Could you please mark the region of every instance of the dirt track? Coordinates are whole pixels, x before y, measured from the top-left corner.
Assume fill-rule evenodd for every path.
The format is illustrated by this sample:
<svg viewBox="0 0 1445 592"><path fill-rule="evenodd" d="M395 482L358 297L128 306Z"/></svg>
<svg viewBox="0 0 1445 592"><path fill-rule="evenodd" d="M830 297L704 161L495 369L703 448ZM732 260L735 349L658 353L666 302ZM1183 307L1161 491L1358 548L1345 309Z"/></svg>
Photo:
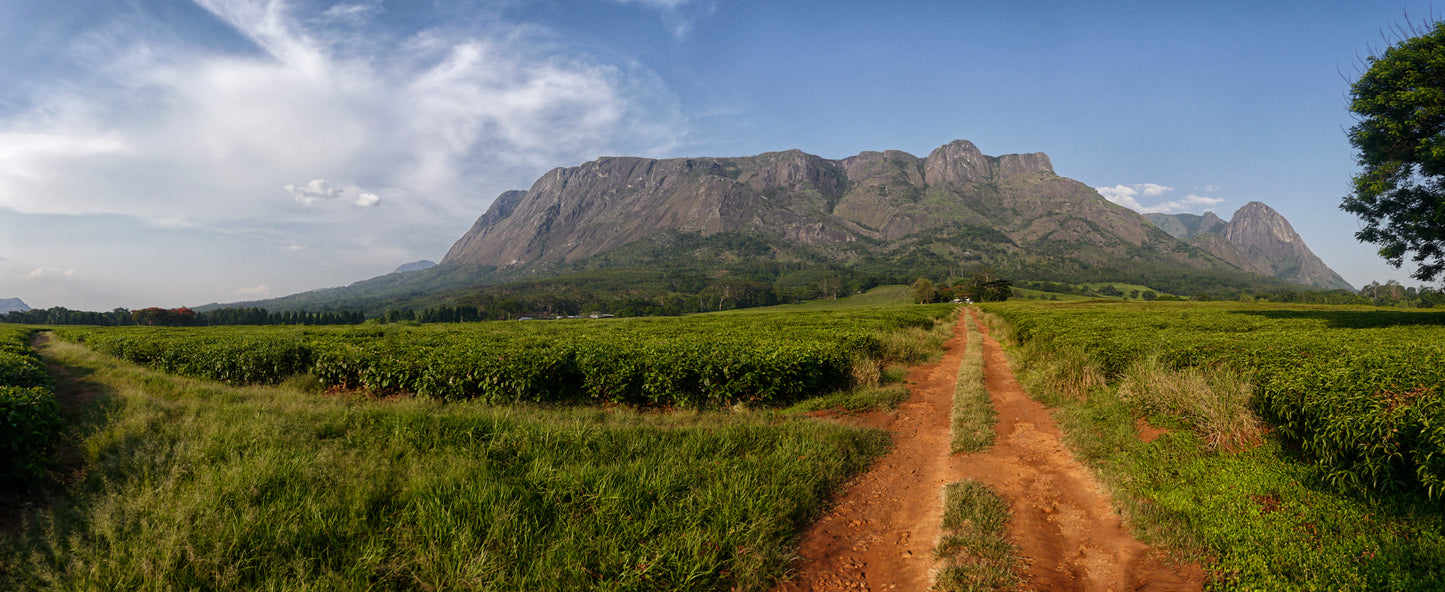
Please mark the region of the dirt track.
<svg viewBox="0 0 1445 592"><path fill-rule="evenodd" d="M804 533L797 577L779 586L777 591L894 590L927 590L937 566L931 553L940 535L942 485L965 478L979 480L1008 501L1012 514L1008 532L1026 560L1024 590L1100 592L1201 590L1204 577L1199 567L1167 565L1128 533L1099 486L1062 443L1048 410L1028 397L1017 384L995 339L984 333L987 386L999 415L996 444L987 451L966 455L949 455L949 410L966 334L961 319L939 363L914 368L909 375L911 395L894 416L874 414L866 422L894 432L894 447L873 469L853 481L834 509Z"/></svg>

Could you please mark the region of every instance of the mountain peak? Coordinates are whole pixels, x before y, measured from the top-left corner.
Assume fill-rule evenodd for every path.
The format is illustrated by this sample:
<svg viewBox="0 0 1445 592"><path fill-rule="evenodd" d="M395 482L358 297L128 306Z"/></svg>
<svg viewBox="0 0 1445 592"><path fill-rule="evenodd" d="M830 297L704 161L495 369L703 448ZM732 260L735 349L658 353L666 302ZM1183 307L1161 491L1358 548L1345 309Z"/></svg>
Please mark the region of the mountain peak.
<svg viewBox="0 0 1445 592"><path fill-rule="evenodd" d="M1286 219L1276 211L1260 201L1251 201L1236 211L1225 231L1227 237L1233 242L1257 242L1269 240L1287 243L1303 242Z"/></svg>
<svg viewBox="0 0 1445 592"><path fill-rule="evenodd" d="M966 140L957 140L933 150L924 162L925 182L931 185L950 183L962 183L990 181L1003 177L1035 172L1053 173L1051 161L1046 154L1039 152L1028 154L1010 154L997 157L986 156L972 143Z"/></svg>
<svg viewBox="0 0 1445 592"><path fill-rule="evenodd" d="M1283 215L1262 202L1252 201L1235 211L1230 221L1226 223L1211 211L1201 216L1192 214L1145 214L1148 219L1175 237L1245 270L1319 288L1354 290L1351 286L1312 252Z"/></svg>
<svg viewBox="0 0 1445 592"><path fill-rule="evenodd" d="M8 299L0 299L0 314L12 312L25 312L33 309L25 303L19 298L10 298Z"/></svg>
<svg viewBox="0 0 1445 592"><path fill-rule="evenodd" d="M435 262L428 260L421 260L401 265L391 273L405 273L427 269L437 266Z"/></svg>

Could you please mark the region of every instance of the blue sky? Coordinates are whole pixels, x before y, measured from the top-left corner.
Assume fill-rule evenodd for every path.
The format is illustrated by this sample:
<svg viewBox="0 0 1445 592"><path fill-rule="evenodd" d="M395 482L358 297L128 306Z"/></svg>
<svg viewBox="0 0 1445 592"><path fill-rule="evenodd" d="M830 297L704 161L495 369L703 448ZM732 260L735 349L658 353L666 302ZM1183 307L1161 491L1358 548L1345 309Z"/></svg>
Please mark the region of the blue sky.
<svg viewBox="0 0 1445 592"><path fill-rule="evenodd" d="M900 149L921 156L954 139L969 139L987 154L1047 152L1059 173L1098 188L1110 198L1143 210L1229 214L1249 201L1263 201L1283 213L1316 253L1354 285L1408 277L1352 238L1359 222L1337 208L1356 168L1346 137L1348 88L1364 57L1396 40L1391 27L1432 16L1430 2L838 2L728 2L723 0L461 1L362 2L165 0L35 2L0 0L0 298L20 297L33 306L98 310L227 302L347 284L422 258L438 260L502 190L527 188L543 172L607 155L738 156L795 148L834 159L869 150Z"/></svg>

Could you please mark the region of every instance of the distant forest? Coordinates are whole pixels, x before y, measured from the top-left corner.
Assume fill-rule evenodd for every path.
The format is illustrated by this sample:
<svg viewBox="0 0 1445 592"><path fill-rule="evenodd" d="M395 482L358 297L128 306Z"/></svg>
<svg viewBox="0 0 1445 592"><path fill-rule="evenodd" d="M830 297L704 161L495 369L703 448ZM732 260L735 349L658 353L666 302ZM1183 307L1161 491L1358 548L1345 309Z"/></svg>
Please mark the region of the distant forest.
<svg viewBox="0 0 1445 592"><path fill-rule="evenodd" d="M341 311L332 312L270 311L259 308L228 308L188 314L189 309L166 309L152 308L133 311L121 307L108 312L74 311L61 306L48 309L33 309L25 312L13 311L0 316L0 322L35 325L79 325L102 326L166 325L203 326L236 325L333 325L362 323L366 318L361 312Z"/></svg>

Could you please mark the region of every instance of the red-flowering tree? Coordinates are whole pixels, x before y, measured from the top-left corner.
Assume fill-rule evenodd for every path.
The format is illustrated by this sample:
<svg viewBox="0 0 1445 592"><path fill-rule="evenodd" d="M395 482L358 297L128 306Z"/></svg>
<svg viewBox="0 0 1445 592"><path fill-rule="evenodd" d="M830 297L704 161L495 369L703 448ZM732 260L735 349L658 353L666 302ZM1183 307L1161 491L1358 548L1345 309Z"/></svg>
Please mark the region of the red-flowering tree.
<svg viewBox="0 0 1445 592"><path fill-rule="evenodd" d="M132 318L139 324L150 326L183 326L191 324L195 317L195 312L188 308L166 309L153 307L131 311Z"/></svg>

